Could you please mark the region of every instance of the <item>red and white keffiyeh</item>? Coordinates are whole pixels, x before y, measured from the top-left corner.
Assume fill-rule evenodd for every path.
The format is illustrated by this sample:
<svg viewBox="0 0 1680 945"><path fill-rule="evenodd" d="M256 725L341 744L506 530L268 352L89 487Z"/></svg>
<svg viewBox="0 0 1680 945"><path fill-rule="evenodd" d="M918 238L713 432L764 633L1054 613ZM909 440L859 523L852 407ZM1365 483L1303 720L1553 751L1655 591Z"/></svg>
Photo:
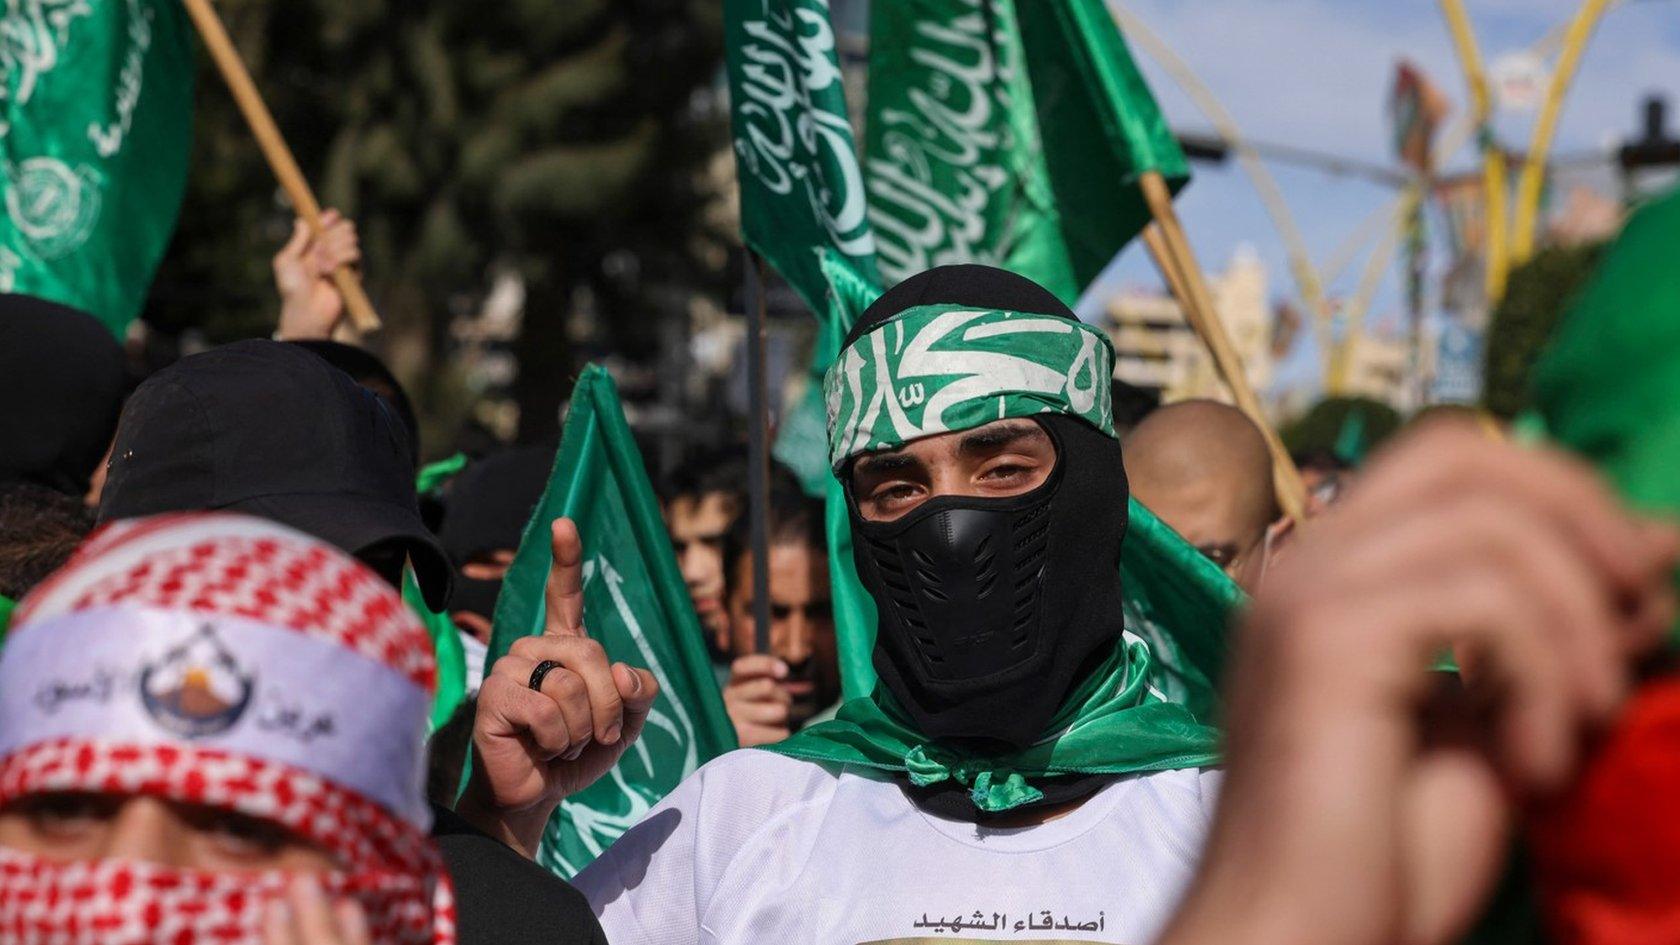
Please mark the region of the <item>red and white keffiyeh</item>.
<svg viewBox="0 0 1680 945"><path fill-rule="evenodd" d="M118 523L96 532L67 565L21 602L0 655L0 807L38 793L69 791L138 794L222 808L273 822L334 855L341 868L321 880L329 894L353 897L363 906L377 942L453 943L453 903L447 875L427 834L431 818L424 794L426 720L436 676L430 638L393 589L363 565L331 546L274 523L227 514L189 514ZM285 873L209 873L129 861L55 862L0 848L0 942L64 945L260 943L266 909L285 891Z"/></svg>

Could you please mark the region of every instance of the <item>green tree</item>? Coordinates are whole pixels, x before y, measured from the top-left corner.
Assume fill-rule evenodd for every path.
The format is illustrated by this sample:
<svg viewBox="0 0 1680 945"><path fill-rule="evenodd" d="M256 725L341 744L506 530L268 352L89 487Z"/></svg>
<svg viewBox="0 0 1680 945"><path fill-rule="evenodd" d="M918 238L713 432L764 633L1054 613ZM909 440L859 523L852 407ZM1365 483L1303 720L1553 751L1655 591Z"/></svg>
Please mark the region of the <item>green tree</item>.
<svg viewBox="0 0 1680 945"><path fill-rule="evenodd" d="M1493 312L1486 341L1483 405L1496 416L1511 418L1520 412L1529 404L1529 379L1531 370L1567 307L1595 267L1604 244L1599 243L1574 246L1545 248L1525 264L1512 271L1505 296Z"/></svg>
<svg viewBox="0 0 1680 945"><path fill-rule="evenodd" d="M512 268L527 284L526 318L517 349L522 437L551 434L579 354L569 349L568 316L580 295L592 298L601 331L591 343L635 358L654 347L663 320L686 317L688 297L720 289L727 231L706 217L717 186L704 170L726 141L713 87L721 58L721 13L707 0L513 0L499 4L446 0L419 4L388 0L224 0L219 6L320 199L354 216L361 232L369 291L388 326L376 342L416 394L423 412L447 412L462 393L445 366L451 319L479 302L496 267ZM275 310L268 260L284 238L290 215L222 86L207 65L200 93L200 139L180 231L154 291L147 320L169 331L199 325L216 341L271 332Z"/></svg>

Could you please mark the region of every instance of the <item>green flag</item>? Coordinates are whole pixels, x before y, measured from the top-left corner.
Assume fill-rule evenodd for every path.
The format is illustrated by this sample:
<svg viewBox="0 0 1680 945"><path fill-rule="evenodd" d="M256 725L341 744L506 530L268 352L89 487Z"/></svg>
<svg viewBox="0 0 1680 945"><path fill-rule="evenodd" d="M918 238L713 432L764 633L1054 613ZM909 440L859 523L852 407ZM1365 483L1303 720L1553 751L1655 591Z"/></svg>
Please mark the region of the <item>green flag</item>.
<svg viewBox="0 0 1680 945"><path fill-rule="evenodd" d="M1680 190L1675 190L1636 211L1604 256L1597 270L1558 327L1552 343L1536 366L1535 402L1551 437L1593 462L1634 507L1672 517L1680 511L1680 355L1680 272L1674 265L1674 247L1680 239ZM1674 640L1680 646L1679 625Z"/></svg>
<svg viewBox="0 0 1680 945"><path fill-rule="evenodd" d="M0 290L37 296L90 312L120 337L141 308L155 270L173 232L185 185L192 134L194 61L188 24L179 0L12 0L0 6L0 188L7 224L0 227Z"/></svg>
<svg viewBox="0 0 1680 945"><path fill-rule="evenodd" d="M740 189L741 226L746 244L775 267L815 313L824 310L826 289L817 251L826 247L846 259L868 278L874 280L875 250L845 97L827 0L724 0L726 54L734 144Z"/></svg>
<svg viewBox="0 0 1680 945"><path fill-rule="evenodd" d="M551 521L562 516L576 520L584 547L585 623L591 636L603 644L610 659L649 669L662 689L640 738L608 776L563 802L546 827L537 862L563 877L572 877L701 764L737 745L704 646L702 631L674 557L671 542L609 374L599 366L586 366L574 389L554 469L537 510L526 529L498 600L488 664L507 652L514 639L544 631L544 590L551 562Z"/></svg>
<svg viewBox="0 0 1680 945"><path fill-rule="evenodd" d="M1113 256L1152 219L1137 185L1142 172L1158 171L1175 190L1189 179L1184 156L1102 0L897 0L872 6L865 177L881 272L890 283L942 263L980 262L1008 269L1037 281L1071 305Z"/></svg>
<svg viewBox="0 0 1680 945"><path fill-rule="evenodd" d="M465 698L465 655L459 632L447 614L432 611L427 605L411 568L404 568L402 595L405 603L424 625L433 643L437 674L436 687L430 719L430 730L434 731L448 723Z"/></svg>

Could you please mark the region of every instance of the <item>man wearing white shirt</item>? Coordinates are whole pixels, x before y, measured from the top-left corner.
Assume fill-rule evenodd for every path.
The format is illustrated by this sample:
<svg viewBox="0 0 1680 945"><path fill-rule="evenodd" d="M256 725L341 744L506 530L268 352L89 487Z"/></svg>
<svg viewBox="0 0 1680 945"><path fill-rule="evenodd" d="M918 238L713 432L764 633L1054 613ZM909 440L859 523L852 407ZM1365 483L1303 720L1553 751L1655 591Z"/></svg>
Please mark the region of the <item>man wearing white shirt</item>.
<svg viewBox="0 0 1680 945"><path fill-rule="evenodd" d="M877 604L876 692L843 705L836 718L767 749L730 753L698 771L577 878L613 942L818 942L839 945L952 938L987 941L1141 942L1158 933L1195 864L1212 808L1216 734L1206 719L1160 695L1160 656L1124 629L1118 559L1127 521L1124 470L1109 403L1113 350L1048 291L1019 276L979 265L938 268L901 283L864 312L827 379L831 462L847 487L858 576ZM528 853L557 802L607 770L639 729L649 681L606 658L581 632L574 530L561 523L549 599L550 634L519 641L485 681L474 738L481 763L462 803L462 813Z"/></svg>

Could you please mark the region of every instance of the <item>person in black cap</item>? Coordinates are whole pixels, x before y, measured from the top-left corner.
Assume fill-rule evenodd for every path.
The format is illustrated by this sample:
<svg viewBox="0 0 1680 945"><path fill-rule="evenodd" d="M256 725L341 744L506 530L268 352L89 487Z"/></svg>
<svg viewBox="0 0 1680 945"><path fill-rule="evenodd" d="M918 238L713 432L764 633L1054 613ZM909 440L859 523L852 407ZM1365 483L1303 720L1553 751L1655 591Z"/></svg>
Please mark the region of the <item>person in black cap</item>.
<svg viewBox="0 0 1680 945"><path fill-rule="evenodd" d="M490 641L491 625L502 582L518 548L524 527L541 497L554 461L554 444L507 449L472 463L448 487L439 539L456 570L449 616L467 639L469 689L475 690L482 673L485 649Z"/></svg>
<svg viewBox="0 0 1680 945"><path fill-rule="evenodd" d="M0 296L0 483L29 482L79 497L88 491L90 478L110 446L122 403L126 381L123 351L109 330L85 312L33 297L12 294Z"/></svg>
<svg viewBox="0 0 1680 945"><path fill-rule="evenodd" d="M0 294L0 612L43 575L58 567L92 526L92 516L82 505L92 477L111 444L126 385L123 351L109 330L88 314L60 304L25 295Z"/></svg>
<svg viewBox="0 0 1680 945"><path fill-rule="evenodd" d="M442 548L420 520L413 478L413 458L407 433L387 403L312 352L288 343L251 339L182 359L141 384L122 411L98 516L101 522L171 511L214 509L244 512L278 521L323 539L357 556L394 584L400 584L403 562L410 561L428 605L441 612L449 597L452 572Z"/></svg>
<svg viewBox="0 0 1680 945"><path fill-rule="evenodd" d="M864 312L827 377L830 464L845 485L858 576L877 608L874 693L844 702L835 717L773 745L724 754L685 781L575 878L615 943L690 943L919 941L946 934L1001 940L1044 937L1109 942L1148 942L1167 918L1207 830L1217 777L1217 732L1165 692L1160 660L1148 642L1124 633L1118 557L1129 520L1125 474L1111 413L1112 349L1102 333L1079 322L1053 294L1021 276L983 266L948 266L907 279ZM525 851L534 850L552 806L599 775L642 721L624 708L644 692L626 671L562 628L523 643L496 663L479 693L473 777L459 805L466 817ZM556 567L549 598L559 602L582 578Z"/></svg>
<svg viewBox="0 0 1680 945"><path fill-rule="evenodd" d="M376 355L366 349L336 341L315 339L307 340L284 339L297 346L314 353L348 375L358 384L376 394L391 407L407 435L415 466L419 465L422 453L419 422L409 397L393 373Z"/></svg>

